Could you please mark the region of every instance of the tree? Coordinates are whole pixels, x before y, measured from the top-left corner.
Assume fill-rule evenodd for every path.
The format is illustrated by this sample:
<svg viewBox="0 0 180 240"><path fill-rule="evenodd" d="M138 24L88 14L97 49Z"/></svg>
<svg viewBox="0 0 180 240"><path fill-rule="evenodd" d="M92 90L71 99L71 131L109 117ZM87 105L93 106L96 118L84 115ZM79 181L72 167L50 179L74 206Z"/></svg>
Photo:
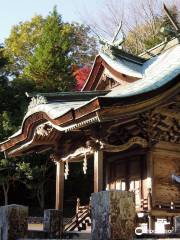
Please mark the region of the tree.
<svg viewBox="0 0 180 240"><path fill-rule="evenodd" d="M7 90L9 90L8 79L8 74L6 70L6 67L8 63L8 59L4 56L4 50L3 46L0 46L0 106L1 112L4 110L7 105L6 96L6 95L9 91Z"/></svg>
<svg viewBox="0 0 180 240"><path fill-rule="evenodd" d="M96 38L92 35L90 27L83 25L85 24L72 23L71 26L73 32L72 37L71 43L72 45L72 56L73 64L75 64L80 67L85 66L91 66L97 53L97 42Z"/></svg>
<svg viewBox="0 0 180 240"><path fill-rule="evenodd" d="M27 178L31 178L31 170L28 163L20 162L19 162L15 159L7 159L1 158L0 161L0 186L2 187L4 195L4 205L7 205L8 203L8 193L11 186L17 181L25 182L24 181L24 179Z"/></svg>
<svg viewBox="0 0 180 240"><path fill-rule="evenodd" d="M42 33L41 38L35 50L34 54L30 57L28 65L24 68L24 73L26 77L35 81L38 88L47 91L64 91L71 88L73 84L73 79L71 73L71 69L70 67L72 62L70 54L71 52L71 39L72 33L71 26L67 24L63 24L60 16L57 12L56 8L54 8L53 12L48 16L43 29Z"/></svg>
<svg viewBox="0 0 180 240"><path fill-rule="evenodd" d="M22 116L23 112L18 110L21 108L22 102L19 102L19 109L18 107L17 93L24 95L24 92L16 89L14 82L9 81L9 72L7 71L7 67L9 63L8 58L4 54L4 49L2 46L0 49L0 111L0 140L2 141L5 139L17 130L17 124L22 120ZM2 188L4 196L4 205L8 204L8 193L11 186L15 184L15 182L20 181L24 182L25 178L30 178L30 173L29 164L19 160L15 159L5 159L2 153L0 155L0 185Z"/></svg>
<svg viewBox="0 0 180 240"><path fill-rule="evenodd" d="M102 36L107 39L112 40L114 34L117 30L120 23L122 21L121 36L122 38L124 35L125 41L123 45L125 50L130 52L134 54L138 54L154 46L163 41L166 36L172 36L172 32L168 32L168 35L160 33L160 28L163 26L171 25L169 21L165 16L162 6L162 0L144 0L132 1L124 0L120 1L114 0L110 0L108 1L104 0L104 7L101 9L97 9L94 15L86 13L85 22L92 30L96 35ZM178 20L177 17L178 10L180 6L179 0L167 0L166 3L169 3L168 8L170 8L176 20ZM94 16L96 15L100 16L97 18ZM87 15L91 16L91 19L89 16L87 19Z"/></svg>
<svg viewBox="0 0 180 240"><path fill-rule="evenodd" d="M51 161L50 162L47 154L37 155L38 154L34 154L30 156L26 156L26 163L28 163L31 170L31 178L27 178L25 179L25 183L26 187L30 190L31 194L31 198L36 198L38 202L41 209L43 210L45 207L45 200L46 194L47 192L45 187L46 185L51 179L54 174L53 168L54 164Z"/></svg>
<svg viewBox="0 0 180 240"><path fill-rule="evenodd" d="M36 47L41 36L45 20L42 16L38 15L32 18L31 21L20 22L19 24L12 27L10 35L5 41L5 52L10 61L10 70L12 74L16 76L16 77L20 75L21 76L25 67L26 67L29 62L29 58L33 55Z"/></svg>
<svg viewBox="0 0 180 240"><path fill-rule="evenodd" d="M13 100L12 95L12 89L9 83L8 77L8 73L6 69L6 67L8 64L8 60L4 55L4 49L1 45L0 50L0 111L0 138L1 140L6 137L10 134L15 130L15 126L12 124L11 119L11 113L10 113L12 105L11 105Z"/></svg>
<svg viewBox="0 0 180 240"><path fill-rule="evenodd" d="M65 91L74 85L74 81L71 68L72 64L77 64L78 66L89 65L91 64L97 52L97 46L95 38L90 35L90 29L83 25L76 23L64 23L61 18L55 7L54 10L45 18L38 16L33 17L30 21L22 22L12 28L10 36L6 39L5 43L6 55L9 57L11 65L8 65L13 76L18 77L19 81L23 79L27 81L35 82L35 85L38 91L56 91L61 90Z"/></svg>
<svg viewBox="0 0 180 240"><path fill-rule="evenodd" d="M146 3L142 3L142 7L141 8L146 14L147 15L144 22L142 23L137 23L133 30L127 33L127 36L125 41L124 48L128 51L135 54L139 54L146 50L151 48L159 44L165 40L165 38L171 38L175 36L174 29L167 16L164 12L158 14L151 5L143 5ZM175 21L178 22L178 11L175 5L172 5L169 9ZM163 27L169 31L160 32L161 28Z"/></svg>
<svg viewBox="0 0 180 240"><path fill-rule="evenodd" d="M83 66L82 68L79 68L74 71L75 78L76 82L76 90L79 91L81 90L83 86L89 75L91 68L87 66Z"/></svg>

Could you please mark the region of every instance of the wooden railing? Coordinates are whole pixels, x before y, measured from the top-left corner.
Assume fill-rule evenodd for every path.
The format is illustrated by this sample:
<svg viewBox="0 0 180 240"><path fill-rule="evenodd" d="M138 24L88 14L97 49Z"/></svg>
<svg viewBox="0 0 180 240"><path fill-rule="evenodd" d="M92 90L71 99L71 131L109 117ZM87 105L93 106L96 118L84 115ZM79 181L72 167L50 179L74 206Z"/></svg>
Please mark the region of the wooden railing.
<svg viewBox="0 0 180 240"><path fill-rule="evenodd" d="M64 231L72 231L76 229L76 227L78 231L85 230L87 226L91 225L90 220L90 205L82 206L80 206L80 199L77 199L76 212L75 216L74 216L65 223L64 227Z"/></svg>

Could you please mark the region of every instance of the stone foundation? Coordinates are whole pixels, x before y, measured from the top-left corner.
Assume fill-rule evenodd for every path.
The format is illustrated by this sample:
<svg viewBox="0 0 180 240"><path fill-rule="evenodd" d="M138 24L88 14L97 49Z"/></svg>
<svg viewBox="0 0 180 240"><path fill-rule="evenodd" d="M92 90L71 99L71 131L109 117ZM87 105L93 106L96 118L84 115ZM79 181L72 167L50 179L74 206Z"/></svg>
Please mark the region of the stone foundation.
<svg viewBox="0 0 180 240"><path fill-rule="evenodd" d="M130 192L124 191L101 191L103 192L93 193L91 203L92 209L92 234L91 239L94 240L130 240L134 238L135 232L135 220L136 212L135 214L134 194Z"/></svg>
<svg viewBox="0 0 180 240"><path fill-rule="evenodd" d="M62 235L63 229L63 220L62 211L53 209L48 209L44 211L44 231L47 232L50 237L60 237Z"/></svg>
<svg viewBox="0 0 180 240"><path fill-rule="evenodd" d="M28 207L23 206L19 205L8 205L6 206L0 207L0 239L3 240L15 240L19 238L22 238L27 237L27 233L28 225L27 221L28 213Z"/></svg>

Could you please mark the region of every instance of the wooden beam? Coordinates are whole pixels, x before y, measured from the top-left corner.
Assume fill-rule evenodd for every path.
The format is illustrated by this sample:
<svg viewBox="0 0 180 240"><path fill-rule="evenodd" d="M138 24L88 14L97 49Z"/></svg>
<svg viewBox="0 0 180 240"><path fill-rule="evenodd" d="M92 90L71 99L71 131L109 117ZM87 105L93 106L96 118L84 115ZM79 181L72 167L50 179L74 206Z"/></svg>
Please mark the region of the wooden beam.
<svg viewBox="0 0 180 240"><path fill-rule="evenodd" d="M95 151L94 154L94 192L98 192L103 190L103 151Z"/></svg>
<svg viewBox="0 0 180 240"><path fill-rule="evenodd" d="M95 152L97 148L102 151L107 152L120 152L124 151L128 149L134 145L139 145L143 148L145 148L149 145L148 144L147 140L137 136L138 137L134 137L130 138L128 142L124 144L118 145L114 145L108 144L104 142L100 141L97 142L96 139L95 139L88 141L88 146L84 147L83 146L78 148L73 152L65 156L61 156L61 160L65 162L66 161L72 162L75 161L81 161L84 159L84 155L91 155Z"/></svg>
<svg viewBox="0 0 180 240"><path fill-rule="evenodd" d="M63 212L63 208L64 192L64 162L60 161L61 162L56 162L56 199L55 208L58 210L62 210Z"/></svg>

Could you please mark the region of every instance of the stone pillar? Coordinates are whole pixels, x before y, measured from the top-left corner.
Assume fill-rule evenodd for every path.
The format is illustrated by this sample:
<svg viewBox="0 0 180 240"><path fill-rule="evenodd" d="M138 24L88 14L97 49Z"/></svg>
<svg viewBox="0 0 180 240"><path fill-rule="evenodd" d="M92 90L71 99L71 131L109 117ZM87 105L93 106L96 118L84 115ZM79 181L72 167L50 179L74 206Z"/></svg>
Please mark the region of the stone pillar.
<svg viewBox="0 0 180 240"><path fill-rule="evenodd" d="M0 207L0 239L3 240L15 240L19 238L22 238L27 237L28 224L27 220L28 216L28 207L23 206L19 205L13 205L15 204L11 205L7 205L2 207Z"/></svg>
<svg viewBox="0 0 180 240"><path fill-rule="evenodd" d="M136 215L135 210L134 195L132 192L122 191L101 191L103 192L93 193L91 201L92 211L92 236L91 240L119 240L117 239L129 240L133 239L135 232L135 217Z"/></svg>
<svg viewBox="0 0 180 240"><path fill-rule="evenodd" d="M103 190L103 152L101 151L95 151L94 156L94 192L98 192Z"/></svg>
<svg viewBox="0 0 180 240"><path fill-rule="evenodd" d="M47 232L48 232L49 237L60 237L62 235L63 231L63 216L62 211L53 209L48 209L44 211L44 231Z"/></svg>

